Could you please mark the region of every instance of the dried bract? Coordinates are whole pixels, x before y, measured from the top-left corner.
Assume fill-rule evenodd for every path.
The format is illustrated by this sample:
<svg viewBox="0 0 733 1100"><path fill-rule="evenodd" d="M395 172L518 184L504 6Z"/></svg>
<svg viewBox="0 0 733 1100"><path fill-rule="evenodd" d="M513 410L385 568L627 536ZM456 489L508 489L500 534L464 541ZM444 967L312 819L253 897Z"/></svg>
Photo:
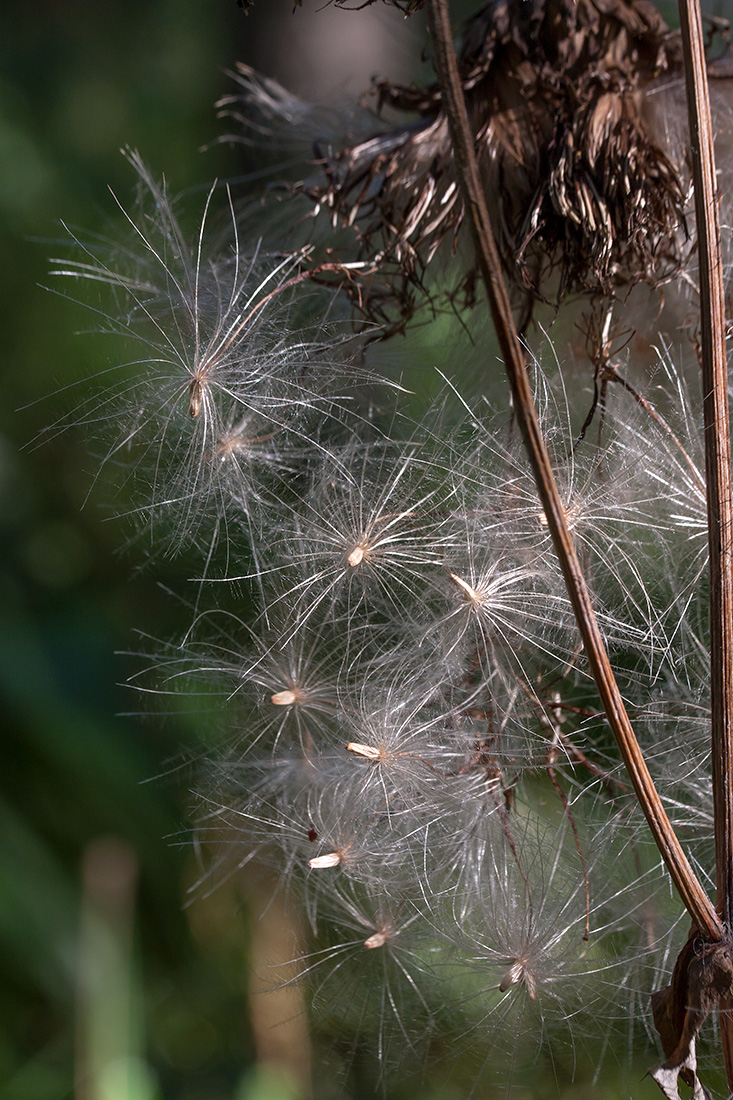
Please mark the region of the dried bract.
<svg viewBox="0 0 733 1100"><path fill-rule="evenodd" d="M700 942L695 938L690 938L678 958L670 985L652 994L652 1005L655 1025L662 1041L667 1061L652 1071L651 1075L669 1100L679 1100L677 1081L679 1077L693 1089L693 1100L704 1100L709 1094L697 1077L695 1046L696 1037L702 1025L722 997L729 995L733 984L733 946L729 940L713 944Z"/></svg>

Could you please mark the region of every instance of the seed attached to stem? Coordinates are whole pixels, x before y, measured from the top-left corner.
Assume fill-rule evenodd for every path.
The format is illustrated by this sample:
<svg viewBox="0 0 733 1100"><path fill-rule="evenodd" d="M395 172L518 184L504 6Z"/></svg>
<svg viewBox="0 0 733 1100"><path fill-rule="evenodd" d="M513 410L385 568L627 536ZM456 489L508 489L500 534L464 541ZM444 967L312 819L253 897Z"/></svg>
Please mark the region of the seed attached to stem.
<svg viewBox="0 0 733 1100"><path fill-rule="evenodd" d="M359 743L349 742L346 746L347 750L358 756L371 760L378 760L382 755L380 750L371 746Z"/></svg>
<svg viewBox="0 0 733 1100"><path fill-rule="evenodd" d="M387 941L387 938L384 932L378 931L364 941L364 947L368 949L373 949L383 947Z"/></svg>
<svg viewBox="0 0 733 1100"><path fill-rule="evenodd" d="M481 598L480 594L463 579L454 573L450 573L449 578L454 584L464 595L469 600L475 603L480 602Z"/></svg>
<svg viewBox="0 0 733 1100"><path fill-rule="evenodd" d="M313 869L317 869L332 868L337 866L341 863L342 859L341 853L335 851L330 853L315 857L309 860L309 866Z"/></svg>
<svg viewBox="0 0 733 1100"><path fill-rule="evenodd" d="M366 547L359 545L353 549L347 558L347 564L353 568L359 565L366 555Z"/></svg>
<svg viewBox="0 0 733 1100"><path fill-rule="evenodd" d="M276 693L271 696L271 703L277 706L289 706L294 704L299 701L299 693L292 689L287 689Z"/></svg>

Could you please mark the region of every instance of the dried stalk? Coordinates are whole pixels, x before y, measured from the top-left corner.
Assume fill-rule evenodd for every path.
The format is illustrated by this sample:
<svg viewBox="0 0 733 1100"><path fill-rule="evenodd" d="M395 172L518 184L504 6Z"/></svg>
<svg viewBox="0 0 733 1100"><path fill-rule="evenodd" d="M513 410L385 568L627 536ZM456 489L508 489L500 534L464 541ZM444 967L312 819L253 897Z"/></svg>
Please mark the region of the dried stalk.
<svg viewBox="0 0 733 1100"><path fill-rule="evenodd" d="M530 383L509 302L476 163L475 151L453 45L447 0L430 0L429 6L435 65L442 91L443 103L449 122L456 169L476 251L479 269L488 294L492 316L512 393L515 411L565 582L600 698L639 802L680 897L702 935L713 942L724 938L723 925L690 865L665 812L634 733L613 674L566 521L565 513L555 481L534 405Z"/></svg>
<svg viewBox="0 0 733 1100"><path fill-rule="evenodd" d="M709 98L700 12L698 0L680 0L679 6L682 28L692 157L700 273L703 404L707 488L710 591L711 683L713 790L716 841L717 905L722 920L730 926L733 906L733 792L730 781L733 771L733 564L731 540L733 528L724 297L717 189Z"/></svg>
<svg viewBox="0 0 733 1100"><path fill-rule="evenodd" d="M700 274L703 405L707 493L710 594L711 700L711 745L716 864L717 912L730 930L733 907L733 667L733 563L731 552L733 521L724 294L716 177L710 105L699 0L679 0L692 158ZM729 1089L733 1088L733 998L729 995L721 999L721 1036Z"/></svg>

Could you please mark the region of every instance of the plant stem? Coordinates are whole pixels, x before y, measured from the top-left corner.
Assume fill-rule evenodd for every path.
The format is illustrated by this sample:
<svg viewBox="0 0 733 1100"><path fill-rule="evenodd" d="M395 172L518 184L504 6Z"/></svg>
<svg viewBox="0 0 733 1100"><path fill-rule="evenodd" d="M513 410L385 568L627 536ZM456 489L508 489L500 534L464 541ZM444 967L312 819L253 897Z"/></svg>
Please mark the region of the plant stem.
<svg viewBox="0 0 733 1100"><path fill-rule="evenodd" d="M724 922L730 925L733 905L733 790L729 779L733 774L733 560L732 555L733 509L731 495L730 443L725 336L725 314L717 189L710 108L700 12L698 0L680 0L679 6L683 38L695 200L700 277L703 403L707 485L710 599L712 744L713 791L716 841L717 907Z"/></svg>
<svg viewBox="0 0 733 1100"><path fill-rule="evenodd" d="M733 563L730 540L733 532L727 368L725 341L725 309L716 175L709 95L699 0L679 0L691 145L700 278L703 405L707 493L710 591L711 745L716 864L717 910L723 922L730 929L733 906L733 666ZM733 1001L730 997L721 1000L721 1034L729 1088L733 1087L733 1022L730 1015Z"/></svg>
<svg viewBox="0 0 733 1100"><path fill-rule="evenodd" d="M430 0L429 9L435 64L451 135L456 171L471 232L513 398L515 411L586 653L610 725L649 827L682 901L703 936L716 942L724 935L722 923L694 873L665 812L628 717L621 694L613 674L572 540L537 416L527 370L512 313L480 179L451 32L447 0Z"/></svg>

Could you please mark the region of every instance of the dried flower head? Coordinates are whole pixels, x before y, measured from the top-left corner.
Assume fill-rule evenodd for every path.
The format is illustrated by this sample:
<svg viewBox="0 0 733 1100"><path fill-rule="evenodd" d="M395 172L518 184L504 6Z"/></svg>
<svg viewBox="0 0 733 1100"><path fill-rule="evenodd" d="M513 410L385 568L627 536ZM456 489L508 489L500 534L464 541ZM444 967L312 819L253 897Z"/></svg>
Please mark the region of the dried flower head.
<svg viewBox="0 0 733 1100"><path fill-rule="evenodd" d="M647 0L617 0L610 4L593 1L501 0L485 5L468 21L458 62L481 170L504 265L517 286L558 300L573 291L610 293L617 286L646 281L655 285L677 271L684 255L686 188L678 170L653 135L643 114L644 91L661 75L680 72L679 40ZM302 189L333 212L334 222L355 226L365 253L396 266L402 274L421 282L427 265L444 239L454 243L464 219L447 122L438 85L405 87L384 81L376 85L377 105L420 116L416 122L369 137L323 158L326 183L303 183ZM470 293L476 274L470 265L463 273L464 286Z"/></svg>

